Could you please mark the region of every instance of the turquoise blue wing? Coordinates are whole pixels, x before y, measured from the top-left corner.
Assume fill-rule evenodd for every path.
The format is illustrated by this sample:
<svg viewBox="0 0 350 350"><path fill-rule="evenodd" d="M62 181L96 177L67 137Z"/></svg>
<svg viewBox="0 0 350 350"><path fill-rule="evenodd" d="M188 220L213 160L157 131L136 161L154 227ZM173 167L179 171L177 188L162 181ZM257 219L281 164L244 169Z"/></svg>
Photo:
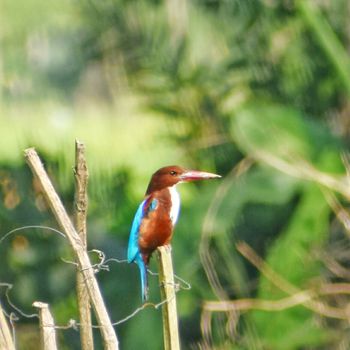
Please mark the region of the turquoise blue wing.
<svg viewBox="0 0 350 350"><path fill-rule="evenodd" d="M156 199L152 199L148 197L140 204L138 208L134 217L130 233L128 246L128 250L127 259L129 263L133 262L136 258L136 257L139 252L138 242L139 236L139 231L142 220L145 217L152 211L156 208L158 202Z"/></svg>
<svg viewBox="0 0 350 350"><path fill-rule="evenodd" d="M134 217L130 233L128 247L127 259L129 263L130 263L135 260L136 256L139 251L138 245L139 231L140 226L143 216L143 208L146 201L145 199L139 206Z"/></svg>

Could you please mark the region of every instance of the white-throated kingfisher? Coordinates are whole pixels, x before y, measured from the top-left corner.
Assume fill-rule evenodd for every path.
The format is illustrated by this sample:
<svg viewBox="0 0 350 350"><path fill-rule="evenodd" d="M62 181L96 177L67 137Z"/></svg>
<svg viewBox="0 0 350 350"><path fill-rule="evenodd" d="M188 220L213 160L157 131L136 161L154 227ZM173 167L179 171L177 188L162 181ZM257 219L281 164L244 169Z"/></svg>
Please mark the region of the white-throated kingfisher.
<svg viewBox="0 0 350 350"><path fill-rule="evenodd" d="M182 182L186 182L217 178L222 177L216 174L194 170L188 170L178 166L167 166L158 170L153 174L147 189L144 200L141 203L138 208L133 221L129 238L128 249L128 263L136 262L140 270L142 297L143 302L148 299L148 288L147 269L151 255L156 248L170 243L172 236L174 227L178 217L180 206L180 198L175 186Z"/></svg>

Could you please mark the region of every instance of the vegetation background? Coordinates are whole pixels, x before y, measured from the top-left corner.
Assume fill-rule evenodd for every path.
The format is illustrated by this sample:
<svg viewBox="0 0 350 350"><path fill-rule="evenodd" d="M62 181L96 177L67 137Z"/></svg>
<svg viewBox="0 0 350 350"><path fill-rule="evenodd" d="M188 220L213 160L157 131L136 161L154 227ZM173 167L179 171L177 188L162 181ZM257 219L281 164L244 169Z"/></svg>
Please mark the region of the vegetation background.
<svg viewBox="0 0 350 350"><path fill-rule="evenodd" d="M299 290L319 290L330 285L348 287L350 256L349 234L333 211L347 205L350 195L345 176L344 155L349 148L350 112L350 3L346 0L74 0L0 0L0 237L12 229L28 225L56 226L22 157L25 147L36 146L67 207L72 209L73 191L74 139L86 143L90 176L89 199L89 247L103 250L108 257L124 259L132 218L153 171L164 165L177 164L224 174L224 181L181 186L182 212L173 241L175 272L191 284L192 290L178 292L181 340L184 349L350 349L348 298L344 293L325 293L314 308L301 305L277 311L251 309L242 313L213 313L210 321L202 313L203 302L244 298L283 300ZM72 258L65 239L43 229L26 229L8 237L0 243L0 281L14 284L10 294L11 301L27 314L33 313L32 302L38 300L50 303L58 325L77 318L74 267L61 260ZM98 277L112 320L117 321L134 311L141 303L137 268L133 265L110 263L110 271L100 271ZM116 327L122 349L162 349L161 311L148 308ZM38 342L38 320L21 316L15 324L18 349L36 349ZM266 261L275 274L273 279L252 266L235 248L238 241L245 241ZM60 349L79 349L79 333L71 329L59 331ZM156 303L159 299L156 277L151 279L151 297ZM17 312L8 304L2 287L0 296L5 310ZM286 289L277 274L295 287ZM322 305L336 310L330 316ZM95 340L97 349L101 347L97 330Z"/></svg>

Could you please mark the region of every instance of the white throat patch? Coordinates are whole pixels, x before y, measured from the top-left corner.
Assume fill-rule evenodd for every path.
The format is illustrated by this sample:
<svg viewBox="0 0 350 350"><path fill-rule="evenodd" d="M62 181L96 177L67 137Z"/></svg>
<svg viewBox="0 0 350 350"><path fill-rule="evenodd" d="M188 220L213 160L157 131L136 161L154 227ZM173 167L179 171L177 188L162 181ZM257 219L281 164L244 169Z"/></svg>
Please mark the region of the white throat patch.
<svg viewBox="0 0 350 350"><path fill-rule="evenodd" d="M169 188L171 199L170 219L171 219L173 225L175 225L177 221L179 213L180 207L180 198L179 194L176 189L176 187L175 185Z"/></svg>

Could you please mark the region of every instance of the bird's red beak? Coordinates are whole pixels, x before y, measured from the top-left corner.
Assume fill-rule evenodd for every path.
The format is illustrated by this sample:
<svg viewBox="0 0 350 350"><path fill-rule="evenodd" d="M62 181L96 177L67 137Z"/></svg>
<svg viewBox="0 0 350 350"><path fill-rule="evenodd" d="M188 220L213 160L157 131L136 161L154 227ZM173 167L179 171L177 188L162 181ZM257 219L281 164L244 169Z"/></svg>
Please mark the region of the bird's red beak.
<svg viewBox="0 0 350 350"><path fill-rule="evenodd" d="M201 180L219 178L221 178L221 176L213 173L203 172L204 171L190 170L186 170L185 172L180 175L181 181L185 181L185 182Z"/></svg>

